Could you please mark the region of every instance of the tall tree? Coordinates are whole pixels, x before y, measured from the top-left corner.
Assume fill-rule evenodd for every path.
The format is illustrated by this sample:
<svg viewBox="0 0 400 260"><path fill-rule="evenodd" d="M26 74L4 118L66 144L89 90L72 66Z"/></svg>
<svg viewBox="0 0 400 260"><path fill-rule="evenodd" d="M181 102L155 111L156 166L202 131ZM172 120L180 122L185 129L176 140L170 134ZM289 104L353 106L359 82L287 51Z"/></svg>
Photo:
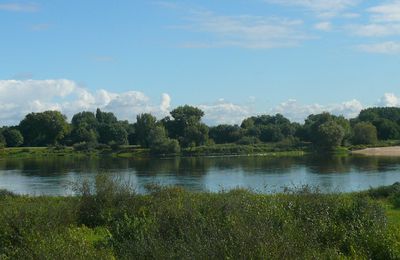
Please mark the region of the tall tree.
<svg viewBox="0 0 400 260"><path fill-rule="evenodd" d="M192 146L204 145L208 140L208 127L200 121L203 116L204 116L204 112L198 108L186 105L185 106L181 106L175 109L170 113L173 118L167 126L170 137L174 138L179 140L180 144L185 147Z"/></svg>
<svg viewBox="0 0 400 260"><path fill-rule="evenodd" d="M145 147L149 147L152 140L151 139L150 132L155 128L157 123L157 119L153 116L151 114L145 113L137 116L137 120L135 124L135 134L138 142L141 146Z"/></svg>
<svg viewBox="0 0 400 260"><path fill-rule="evenodd" d="M118 122L118 120L115 115L111 112L103 112L98 108L96 111L96 118L98 123L101 124L113 124Z"/></svg>
<svg viewBox="0 0 400 260"><path fill-rule="evenodd" d="M96 117L94 113L85 111L74 115L71 121L72 129L69 139L74 143L85 142L92 143L96 143L98 140L98 134L97 130L99 125Z"/></svg>
<svg viewBox="0 0 400 260"><path fill-rule="evenodd" d="M64 137L69 131L69 125L66 120L66 117L58 111L47 111L40 113L31 113L26 116L20 123L19 128L24 138L24 144L30 146L40 146L53 145L57 143L64 138Z"/></svg>
<svg viewBox="0 0 400 260"><path fill-rule="evenodd" d="M8 147L17 147L22 145L24 141L24 139L20 131L14 128L7 128L2 133L5 139L5 142Z"/></svg>
<svg viewBox="0 0 400 260"><path fill-rule="evenodd" d="M315 144L316 144L321 148L329 150L334 148L340 146L342 142L345 135L345 132L343 128L339 124L334 121L327 121L319 126L317 132L317 138Z"/></svg>
<svg viewBox="0 0 400 260"><path fill-rule="evenodd" d="M377 141L377 131L376 127L372 124L368 122L360 122L355 125L353 129L353 133L352 140L353 144L375 144Z"/></svg>

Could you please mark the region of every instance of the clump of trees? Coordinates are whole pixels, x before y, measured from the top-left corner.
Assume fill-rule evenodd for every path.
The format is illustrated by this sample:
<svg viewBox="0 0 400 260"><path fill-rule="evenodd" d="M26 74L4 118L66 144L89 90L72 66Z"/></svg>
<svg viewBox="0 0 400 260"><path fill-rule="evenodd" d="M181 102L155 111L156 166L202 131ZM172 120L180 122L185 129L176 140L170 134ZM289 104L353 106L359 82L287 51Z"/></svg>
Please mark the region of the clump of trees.
<svg viewBox="0 0 400 260"><path fill-rule="evenodd" d="M261 143L282 143L294 145L301 142L312 143L317 149L330 150L343 145L367 145L374 144L381 140L387 140L400 139L400 108L371 108L363 110L356 118L349 120L341 116L337 116L327 113L309 115L303 124L292 122L281 114L252 116L243 120L241 125L231 125L225 124L209 127L201 121L205 113L198 108L186 105L170 111L170 115L160 120L148 113L138 115L135 123L119 120L112 112L105 112L98 109L95 113L86 111L75 114L69 123L64 115L57 111L47 111L40 113L30 113L16 126L0 128L0 147L37 146L66 145L75 147L79 149L87 149L102 145L118 146L123 145L137 145L150 149L152 153L159 154L179 153L181 148L187 148L215 144L234 144L249 145Z"/></svg>

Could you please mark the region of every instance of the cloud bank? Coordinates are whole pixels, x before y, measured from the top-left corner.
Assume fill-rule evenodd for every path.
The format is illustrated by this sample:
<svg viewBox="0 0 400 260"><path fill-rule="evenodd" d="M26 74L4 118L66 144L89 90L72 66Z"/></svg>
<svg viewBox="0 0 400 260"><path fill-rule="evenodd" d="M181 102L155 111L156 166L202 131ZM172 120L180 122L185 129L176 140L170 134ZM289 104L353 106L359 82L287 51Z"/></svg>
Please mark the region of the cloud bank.
<svg viewBox="0 0 400 260"><path fill-rule="evenodd" d="M134 122L139 113L151 113L160 118L170 114L172 98L166 93L161 94L161 100L157 102L152 101L146 94L139 91L128 91L120 93L111 92L103 89L95 91L90 91L71 80L63 79L49 80L0 80L0 125L16 125L27 114L31 112L40 112L48 110L57 110L62 112L70 119L75 113L83 111L94 111L98 108L115 113L120 119ZM290 99L272 108L267 108L263 114L271 114L280 113L293 121L302 122L308 115L324 112L329 112L336 115L343 115L348 118L356 117L361 110L368 107L355 99L340 103L327 105L315 104L304 104L294 99ZM216 102L205 104L190 104L201 108L205 113L204 122L210 125L225 124L240 124L244 118L258 114L250 104L237 104L220 99ZM400 98L392 93L386 93L371 106L390 106L400 107Z"/></svg>
<svg viewBox="0 0 400 260"><path fill-rule="evenodd" d="M121 119L134 121L137 114L148 112L160 117L167 115L171 100L168 94L162 94L160 104L153 103L144 93L137 91L129 91L121 93L116 93L105 90L100 90L93 92L86 89L80 86L74 81L62 79L56 80L0 80L0 125L11 125L16 124L27 114L31 112L41 112L47 110L57 110L67 115L69 119L76 113L82 111L93 111L97 108L107 111L112 111Z"/></svg>

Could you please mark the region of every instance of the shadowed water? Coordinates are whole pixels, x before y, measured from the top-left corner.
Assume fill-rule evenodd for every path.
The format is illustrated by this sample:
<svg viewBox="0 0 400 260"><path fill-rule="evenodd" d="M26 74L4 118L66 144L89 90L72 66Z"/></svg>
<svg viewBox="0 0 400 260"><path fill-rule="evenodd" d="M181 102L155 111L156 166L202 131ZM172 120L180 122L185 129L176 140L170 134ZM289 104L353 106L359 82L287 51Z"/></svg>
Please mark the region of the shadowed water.
<svg viewBox="0 0 400 260"><path fill-rule="evenodd" d="M71 182L76 182L83 178L93 179L97 174L106 172L120 177L129 181L139 192L143 192L145 184L154 183L165 185L178 185L194 191L214 191L226 190L238 187L249 188L256 191L268 193L282 191L284 187L297 187L303 185L318 186L323 192L341 191L345 192L363 190L400 181L400 158L351 156L347 157L309 156L305 157L276 158L264 157L216 157L157 159L145 159L87 158L76 159L63 157L34 159L0 159L0 189L7 189L19 193L37 195L65 195L73 193L69 188Z"/></svg>

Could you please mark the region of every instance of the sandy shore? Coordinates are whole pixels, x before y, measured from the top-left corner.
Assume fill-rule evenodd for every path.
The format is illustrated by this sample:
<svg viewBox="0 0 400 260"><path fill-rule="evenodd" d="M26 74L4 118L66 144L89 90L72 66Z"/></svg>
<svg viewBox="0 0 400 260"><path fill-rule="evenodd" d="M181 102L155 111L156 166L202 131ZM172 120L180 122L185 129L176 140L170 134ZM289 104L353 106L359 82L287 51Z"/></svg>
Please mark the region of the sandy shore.
<svg viewBox="0 0 400 260"><path fill-rule="evenodd" d="M372 156L400 156L400 146L394 146L392 147L385 147L369 148L361 150L354 151L351 153L355 154L358 154Z"/></svg>

